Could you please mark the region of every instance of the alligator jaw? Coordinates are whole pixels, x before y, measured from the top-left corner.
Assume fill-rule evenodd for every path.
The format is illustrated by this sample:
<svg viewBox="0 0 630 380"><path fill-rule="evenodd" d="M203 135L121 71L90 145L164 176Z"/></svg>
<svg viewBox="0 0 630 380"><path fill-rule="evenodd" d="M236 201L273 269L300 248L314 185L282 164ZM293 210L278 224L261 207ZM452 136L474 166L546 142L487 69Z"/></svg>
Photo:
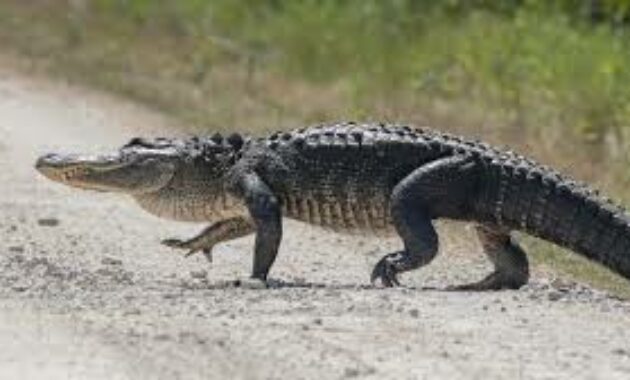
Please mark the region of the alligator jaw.
<svg viewBox="0 0 630 380"><path fill-rule="evenodd" d="M162 171L158 164L147 167L137 167L137 160L116 152L111 154L93 155L61 154L47 154L42 156L36 161L35 168L47 178L65 185L88 190L130 193L154 188L154 180L159 177L170 178L173 172L165 169L168 173ZM164 181L160 180L158 185L162 186Z"/></svg>
<svg viewBox="0 0 630 380"><path fill-rule="evenodd" d="M118 155L77 155L47 154L42 156L36 161L35 168L46 177L52 180L63 183L76 186L82 179L94 173L115 170L125 166Z"/></svg>

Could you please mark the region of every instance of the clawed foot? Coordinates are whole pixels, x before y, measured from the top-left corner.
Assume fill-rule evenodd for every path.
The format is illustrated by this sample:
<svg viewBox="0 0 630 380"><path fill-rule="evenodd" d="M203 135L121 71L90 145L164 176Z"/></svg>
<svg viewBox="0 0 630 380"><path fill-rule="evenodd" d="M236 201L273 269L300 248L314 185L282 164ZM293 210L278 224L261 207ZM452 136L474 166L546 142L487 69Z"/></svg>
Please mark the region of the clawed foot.
<svg viewBox="0 0 630 380"><path fill-rule="evenodd" d="M247 289L266 289L268 286L267 282L261 279L250 277L245 278L241 278L236 280L232 283L234 287L237 287Z"/></svg>
<svg viewBox="0 0 630 380"><path fill-rule="evenodd" d="M524 285L528 280L522 280L516 277L511 277L499 272L494 272L489 275L480 281L467 284L450 286L445 289L448 291L494 291L498 290L511 289L513 290L518 289Z"/></svg>
<svg viewBox="0 0 630 380"><path fill-rule="evenodd" d="M376 265L373 270L371 276L371 281L373 285L376 281L376 280L380 279L381 284L385 287L391 287L401 285L397 278L397 271L392 259L393 259L392 255L387 255L380 260Z"/></svg>
<svg viewBox="0 0 630 380"><path fill-rule="evenodd" d="M188 250L188 252L183 256L188 257L198 252L202 252L202 253L211 264L213 260L212 253L212 248L202 247L196 245L194 241L188 240L183 240L174 238L172 239L166 239L161 241L161 245L162 244L171 248Z"/></svg>

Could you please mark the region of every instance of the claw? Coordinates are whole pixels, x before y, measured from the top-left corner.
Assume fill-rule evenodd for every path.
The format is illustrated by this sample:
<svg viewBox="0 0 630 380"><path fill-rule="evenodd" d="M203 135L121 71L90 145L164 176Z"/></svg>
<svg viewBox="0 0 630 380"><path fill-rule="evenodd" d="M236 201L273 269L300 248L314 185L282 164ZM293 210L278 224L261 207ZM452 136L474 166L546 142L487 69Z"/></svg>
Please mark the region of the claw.
<svg viewBox="0 0 630 380"><path fill-rule="evenodd" d="M179 239L172 238L170 239L165 239L161 241L161 244L172 248L184 248L185 242Z"/></svg>
<svg viewBox="0 0 630 380"><path fill-rule="evenodd" d="M505 289L517 289L524 285L526 281L518 278L515 279L508 276L503 275L499 272L494 272L489 275L480 281L461 285L452 285L445 288L448 291L493 291Z"/></svg>
<svg viewBox="0 0 630 380"><path fill-rule="evenodd" d="M204 249L203 248L202 253L206 259L207 259L209 263L212 263L213 261L212 250L210 249Z"/></svg>
<svg viewBox="0 0 630 380"><path fill-rule="evenodd" d="M397 287L401 285L398 279L396 274L393 274L391 280L392 284Z"/></svg>
<svg viewBox="0 0 630 380"><path fill-rule="evenodd" d="M233 281L233 286L235 287L247 289L264 289L268 288L267 281L256 278L248 277L250 278L241 278Z"/></svg>
<svg viewBox="0 0 630 380"><path fill-rule="evenodd" d="M400 284L397 278L397 273L394 267L387 256L378 262L374 268L371 275L371 283L374 284L379 278L383 286L388 287L399 286Z"/></svg>
<svg viewBox="0 0 630 380"><path fill-rule="evenodd" d="M178 249L189 249L183 256L187 258L196 253L201 251L208 261L212 263L212 256L210 248L204 248L190 247L193 245L188 241L181 240L172 238L174 239L166 239L161 241L162 244L171 248Z"/></svg>
<svg viewBox="0 0 630 380"><path fill-rule="evenodd" d="M190 250L186 253L184 255L185 258L188 258L189 257L199 251L197 250L192 249Z"/></svg>

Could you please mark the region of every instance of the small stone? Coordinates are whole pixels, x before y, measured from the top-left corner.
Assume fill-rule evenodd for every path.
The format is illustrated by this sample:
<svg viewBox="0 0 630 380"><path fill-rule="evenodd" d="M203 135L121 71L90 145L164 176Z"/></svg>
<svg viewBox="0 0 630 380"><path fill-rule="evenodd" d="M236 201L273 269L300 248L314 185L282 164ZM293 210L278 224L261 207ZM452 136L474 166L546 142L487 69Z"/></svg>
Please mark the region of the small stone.
<svg viewBox="0 0 630 380"><path fill-rule="evenodd" d="M358 377L360 373L359 370L358 370L354 368L345 368L344 373L344 377L350 378L354 377Z"/></svg>
<svg viewBox="0 0 630 380"><path fill-rule="evenodd" d="M9 252L14 253L23 253L24 251L24 247L22 246L11 246L7 249L9 249Z"/></svg>
<svg viewBox="0 0 630 380"><path fill-rule="evenodd" d="M559 292L552 292L548 294L548 300L553 302L558 301L563 298L563 294Z"/></svg>
<svg viewBox="0 0 630 380"><path fill-rule="evenodd" d="M101 264L106 265L113 265L111 266L121 265L122 263L123 262L119 259L114 258L110 257L105 257L101 260Z"/></svg>
<svg viewBox="0 0 630 380"><path fill-rule="evenodd" d="M191 271L190 274L191 277L197 279L206 279L208 274L209 273L205 270L198 270L196 271Z"/></svg>
<svg viewBox="0 0 630 380"><path fill-rule="evenodd" d="M19 292L23 292L29 289L30 288L30 284L23 282L20 282L13 284L11 288L14 291Z"/></svg>
<svg viewBox="0 0 630 380"><path fill-rule="evenodd" d="M409 315L414 318L418 318L420 314L419 315L419 310L417 309L413 309L409 311Z"/></svg>
<svg viewBox="0 0 630 380"><path fill-rule="evenodd" d="M166 341L171 339L171 337L167 334L159 334L155 336L154 339L161 341Z"/></svg>
<svg viewBox="0 0 630 380"><path fill-rule="evenodd" d="M37 220L38 225L48 227L55 227L59 225L60 223L59 219L54 218L50 217L52 218L41 218Z"/></svg>
<svg viewBox="0 0 630 380"><path fill-rule="evenodd" d="M123 312L123 315L126 316L140 315L141 313L142 312L138 309L135 309L135 308Z"/></svg>
<svg viewBox="0 0 630 380"><path fill-rule="evenodd" d="M313 320L313 323L316 325L321 325L323 324L323 320L321 318L317 318Z"/></svg>

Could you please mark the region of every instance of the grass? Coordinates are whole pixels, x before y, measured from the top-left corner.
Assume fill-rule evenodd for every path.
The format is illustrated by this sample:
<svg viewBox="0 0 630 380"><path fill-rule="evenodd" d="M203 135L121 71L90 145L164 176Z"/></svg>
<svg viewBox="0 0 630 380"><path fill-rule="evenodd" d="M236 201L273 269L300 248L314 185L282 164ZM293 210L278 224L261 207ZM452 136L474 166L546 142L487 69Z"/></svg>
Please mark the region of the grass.
<svg viewBox="0 0 630 380"><path fill-rule="evenodd" d="M338 1L226 0L105 0L31 1L7 0L0 3L0 45L30 58L36 67L64 78L121 93L170 113L202 131L238 129L259 133L325 120L346 119L400 120L430 125L513 146L629 201L630 172L626 168L630 160L630 41L627 27L604 23L596 24L536 1L518 2L444 2L357 0ZM537 262L612 290L625 288L624 284L551 246L532 242Z"/></svg>
<svg viewBox="0 0 630 380"><path fill-rule="evenodd" d="M561 273L563 277L567 277L573 280L586 283L596 288L604 290L622 299L630 299L630 284L627 279L617 275L606 268L602 266L589 261L582 257L574 254L569 251L536 239L530 238L526 238L524 242L533 265L543 271L555 273Z"/></svg>

